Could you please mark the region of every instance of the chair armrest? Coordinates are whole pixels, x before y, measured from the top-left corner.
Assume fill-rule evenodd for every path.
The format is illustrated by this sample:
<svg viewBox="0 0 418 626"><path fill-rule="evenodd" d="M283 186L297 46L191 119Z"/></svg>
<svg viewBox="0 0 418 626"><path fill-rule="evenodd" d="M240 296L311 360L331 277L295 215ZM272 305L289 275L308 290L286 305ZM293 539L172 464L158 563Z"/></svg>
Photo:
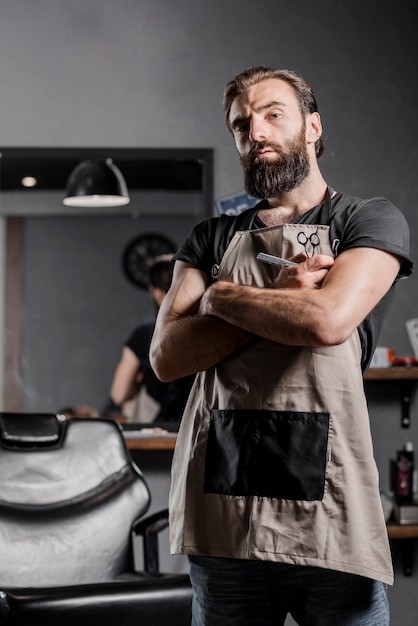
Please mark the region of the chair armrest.
<svg viewBox="0 0 418 626"><path fill-rule="evenodd" d="M160 574L159 563L159 553L158 534L168 527L168 509L164 509L146 517L137 520L133 523L132 530L135 536L143 536L143 547L144 571L151 574Z"/></svg>

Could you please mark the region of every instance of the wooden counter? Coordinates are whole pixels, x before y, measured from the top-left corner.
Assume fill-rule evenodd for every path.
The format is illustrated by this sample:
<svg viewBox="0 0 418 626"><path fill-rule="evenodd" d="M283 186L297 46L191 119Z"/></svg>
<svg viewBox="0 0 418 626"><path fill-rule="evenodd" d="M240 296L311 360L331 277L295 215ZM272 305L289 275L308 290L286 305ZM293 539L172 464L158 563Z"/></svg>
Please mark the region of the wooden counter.
<svg viewBox="0 0 418 626"><path fill-rule="evenodd" d="M132 431L126 430L124 433L124 437L129 450L174 450L177 437L177 433L171 433L159 435L143 434L142 431Z"/></svg>

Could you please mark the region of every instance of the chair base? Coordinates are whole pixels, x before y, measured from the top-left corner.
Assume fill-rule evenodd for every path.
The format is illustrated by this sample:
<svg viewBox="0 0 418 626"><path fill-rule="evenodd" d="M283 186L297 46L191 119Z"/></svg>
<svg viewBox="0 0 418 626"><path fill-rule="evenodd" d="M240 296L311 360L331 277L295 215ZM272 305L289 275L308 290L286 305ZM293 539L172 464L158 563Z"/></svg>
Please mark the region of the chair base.
<svg viewBox="0 0 418 626"><path fill-rule="evenodd" d="M139 581L122 581L59 587L37 588L14 588L0 591L0 623L18 626L73 626L91 626L97 624L101 626L166 626L171 623L180 626L190 626L191 618L192 591L188 575L168 575L162 576L139 576Z"/></svg>

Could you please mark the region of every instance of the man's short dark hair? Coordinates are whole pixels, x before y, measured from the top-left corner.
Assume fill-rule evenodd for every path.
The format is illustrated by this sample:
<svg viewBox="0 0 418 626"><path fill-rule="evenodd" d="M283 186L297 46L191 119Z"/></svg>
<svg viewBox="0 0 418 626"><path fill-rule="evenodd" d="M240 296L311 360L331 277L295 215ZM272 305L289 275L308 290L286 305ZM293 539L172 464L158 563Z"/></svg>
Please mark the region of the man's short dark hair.
<svg viewBox="0 0 418 626"><path fill-rule="evenodd" d="M156 260L151 266L149 270L149 279L150 285L160 289L166 293L167 293L170 287L172 279L173 267L173 262L167 258L162 260Z"/></svg>

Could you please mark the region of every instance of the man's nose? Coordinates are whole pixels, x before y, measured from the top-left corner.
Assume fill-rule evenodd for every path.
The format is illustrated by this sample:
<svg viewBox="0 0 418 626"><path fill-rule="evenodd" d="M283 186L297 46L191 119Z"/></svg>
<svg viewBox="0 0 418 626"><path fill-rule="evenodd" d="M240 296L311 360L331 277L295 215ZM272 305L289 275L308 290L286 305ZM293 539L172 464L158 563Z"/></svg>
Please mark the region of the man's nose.
<svg viewBox="0 0 418 626"><path fill-rule="evenodd" d="M255 142L266 140L268 136L268 129L266 124L264 120L255 118L252 118L250 122L250 139Z"/></svg>

